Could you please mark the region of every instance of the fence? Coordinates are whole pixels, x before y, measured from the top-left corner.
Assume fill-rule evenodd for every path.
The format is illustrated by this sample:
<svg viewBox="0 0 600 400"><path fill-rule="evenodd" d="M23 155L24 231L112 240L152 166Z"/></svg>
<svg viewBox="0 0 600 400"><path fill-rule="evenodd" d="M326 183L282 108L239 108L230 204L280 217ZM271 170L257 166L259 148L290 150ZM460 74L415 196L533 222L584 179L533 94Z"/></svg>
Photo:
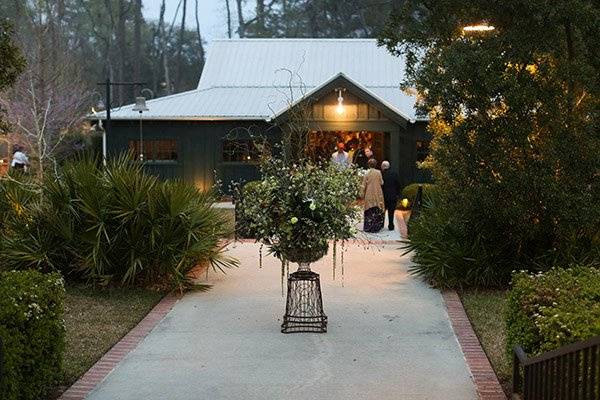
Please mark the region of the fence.
<svg viewBox="0 0 600 400"><path fill-rule="evenodd" d="M588 340L563 347L534 357L528 358L520 346L515 346L513 353L513 399L532 400L600 400L600 336Z"/></svg>

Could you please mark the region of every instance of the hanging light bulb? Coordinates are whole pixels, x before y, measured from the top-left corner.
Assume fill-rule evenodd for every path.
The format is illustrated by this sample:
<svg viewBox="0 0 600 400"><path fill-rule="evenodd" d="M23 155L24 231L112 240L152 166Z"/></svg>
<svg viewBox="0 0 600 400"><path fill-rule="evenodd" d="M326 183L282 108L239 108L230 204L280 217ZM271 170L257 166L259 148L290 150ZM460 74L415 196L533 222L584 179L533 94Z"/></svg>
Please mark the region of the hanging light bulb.
<svg viewBox="0 0 600 400"><path fill-rule="evenodd" d="M341 115L342 114L344 113L345 109L344 109L342 93L342 89L338 89L338 97L337 99L338 103L336 109L337 114Z"/></svg>

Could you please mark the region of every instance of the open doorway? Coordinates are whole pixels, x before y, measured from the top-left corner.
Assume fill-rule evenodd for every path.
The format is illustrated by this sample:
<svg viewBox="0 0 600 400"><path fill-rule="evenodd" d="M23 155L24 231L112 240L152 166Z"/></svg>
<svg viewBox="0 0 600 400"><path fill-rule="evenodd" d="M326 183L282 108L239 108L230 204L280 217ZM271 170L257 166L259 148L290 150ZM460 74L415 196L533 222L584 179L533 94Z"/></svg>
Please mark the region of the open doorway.
<svg viewBox="0 0 600 400"><path fill-rule="evenodd" d="M332 155L337 149L337 143L344 143L345 149L349 154L350 158L354 162L358 153L366 148L370 148L373 152L375 159L381 162L384 158L387 152L384 145L385 141L385 133L381 132L363 130L361 131L311 131L309 137L309 156L316 161L326 161L330 160Z"/></svg>

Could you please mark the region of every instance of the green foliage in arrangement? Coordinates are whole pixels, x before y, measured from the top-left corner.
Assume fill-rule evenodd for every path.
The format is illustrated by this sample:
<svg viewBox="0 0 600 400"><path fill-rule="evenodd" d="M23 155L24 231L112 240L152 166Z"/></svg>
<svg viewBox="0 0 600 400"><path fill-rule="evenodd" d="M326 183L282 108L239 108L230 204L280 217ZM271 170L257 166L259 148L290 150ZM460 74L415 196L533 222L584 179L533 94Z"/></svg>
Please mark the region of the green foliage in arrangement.
<svg viewBox="0 0 600 400"><path fill-rule="evenodd" d="M407 62L407 80L404 85L422 94L419 111L430 116L429 130L433 133L432 152L425 164L432 169L437 189L444 193L435 204L443 209L434 212L439 231L456 230L456 239L439 241L433 236L434 226L430 226L434 243L415 245L414 250L423 253L435 245L440 253L439 263L426 265L440 269L462 269L467 259L507 279L513 269L535 270L576 263L600 265L600 114L600 65L594 45L600 41L600 6L592 1L564 0L551 2L510 0L500 2L445 0L433 2L419 1L404 2L395 9L381 40L391 52L405 55ZM496 29L481 32L463 31L463 27L483 21ZM451 257L458 249L465 252L462 257ZM441 256L445 250L450 255L445 261ZM419 260L430 256L419 253ZM421 220L417 225L429 224Z"/></svg>
<svg viewBox="0 0 600 400"><path fill-rule="evenodd" d="M240 219L237 226L258 240L265 243L278 258L293 262L314 262L327 253L327 240L343 240L351 238L356 234L354 226L358 218L359 209L353 204L358 197L360 185L358 173L353 169L341 169L332 164L318 165L305 161L288 167L280 160L274 158L262 165L262 180L254 182L246 190L244 200L240 207Z"/></svg>
<svg viewBox="0 0 600 400"><path fill-rule="evenodd" d="M525 272L515 273L512 280L512 287L508 299L507 322L507 352L512 352L513 346L520 345L528 355L534 355L576 342L600 335L600 269L578 266L569 269L554 268L544 273L533 274Z"/></svg>
<svg viewBox="0 0 600 400"><path fill-rule="evenodd" d="M0 200L21 212L12 212L6 217L2 233L4 237L0 250L2 265L8 268L23 269L32 268L44 271L61 271L66 278L103 284L140 285L168 284L183 290L189 283L186 274L199 263L210 262L215 269L236 265L235 261L221 253L220 240L228 234L224 215L211 206L215 200L211 193L200 192L192 185L179 182L163 182L144 173L140 165L129 161L124 157L113 161L104 169L91 159L68 162L63 166L58 177L48 177L39 186L40 195L34 200L15 205L12 201ZM27 196L21 192L17 197Z"/></svg>
<svg viewBox="0 0 600 400"><path fill-rule="evenodd" d="M510 280L510 265L513 258L504 258L503 254L509 250L504 248L502 243L491 244L486 236L486 232L477 225L467 226L465 221L451 209L441 206L442 201L438 193L424 198L420 216L416 219L410 219L408 225L410 240L403 241L403 249L407 252L413 251L413 258L414 264L409 268L412 274L419 276L432 285L443 288L464 288L473 287L490 288L502 286Z"/></svg>
<svg viewBox="0 0 600 400"><path fill-rule="evenodd" d="M36 400L45 397L61 376L62 358L65 344L63 318L64 288L62 277L58 273L45 274L35 271L11 271L0 273L0 337L3 341L4 351L3 375L0 381L0 398L4 400Z"/></svg>

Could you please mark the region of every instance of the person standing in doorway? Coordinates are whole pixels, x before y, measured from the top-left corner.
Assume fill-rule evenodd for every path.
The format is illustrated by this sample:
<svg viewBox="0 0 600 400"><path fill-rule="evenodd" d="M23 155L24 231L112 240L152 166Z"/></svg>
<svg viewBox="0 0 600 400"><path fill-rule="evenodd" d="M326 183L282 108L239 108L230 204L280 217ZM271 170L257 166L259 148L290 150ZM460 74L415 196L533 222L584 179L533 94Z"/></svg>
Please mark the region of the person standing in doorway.
<svg viewBox="0 0 600 400"><path fill-rule="evenodd" d="M396 206L400 190L400 186L398 174L394 171L390 170L390 165L389 161L382 161L381 167L383 182L382 186L385 206L388 217L388 230L394 230L394 218Z"/></svg>
<svg viewBox="0 0 600 400"><path fill-rule="evenodd" d="M340 142L337 145L337 151L332 154L331 159L333 163L343 168L346 168L350 166L350 162L348 154L345 150L345 146L344 143Z"/></svg>
<svg viewBox="0 0 600 400"><path fill-rule="evenodd" d="M25 154L23 146L17 145L13 149L13 154L11 164L11 168L17 170L25 171L29 165L29 161L27 155Z"/></svg>
<svg viewBox="0 0 600 400"><path fill-rule="evenodd" d="M368 147L364 147L366 148L361 148L355 152L353 163L360 168L365 169L369 168L368 167L368 161L373 158L373 154L372 150Z"/></svg>

